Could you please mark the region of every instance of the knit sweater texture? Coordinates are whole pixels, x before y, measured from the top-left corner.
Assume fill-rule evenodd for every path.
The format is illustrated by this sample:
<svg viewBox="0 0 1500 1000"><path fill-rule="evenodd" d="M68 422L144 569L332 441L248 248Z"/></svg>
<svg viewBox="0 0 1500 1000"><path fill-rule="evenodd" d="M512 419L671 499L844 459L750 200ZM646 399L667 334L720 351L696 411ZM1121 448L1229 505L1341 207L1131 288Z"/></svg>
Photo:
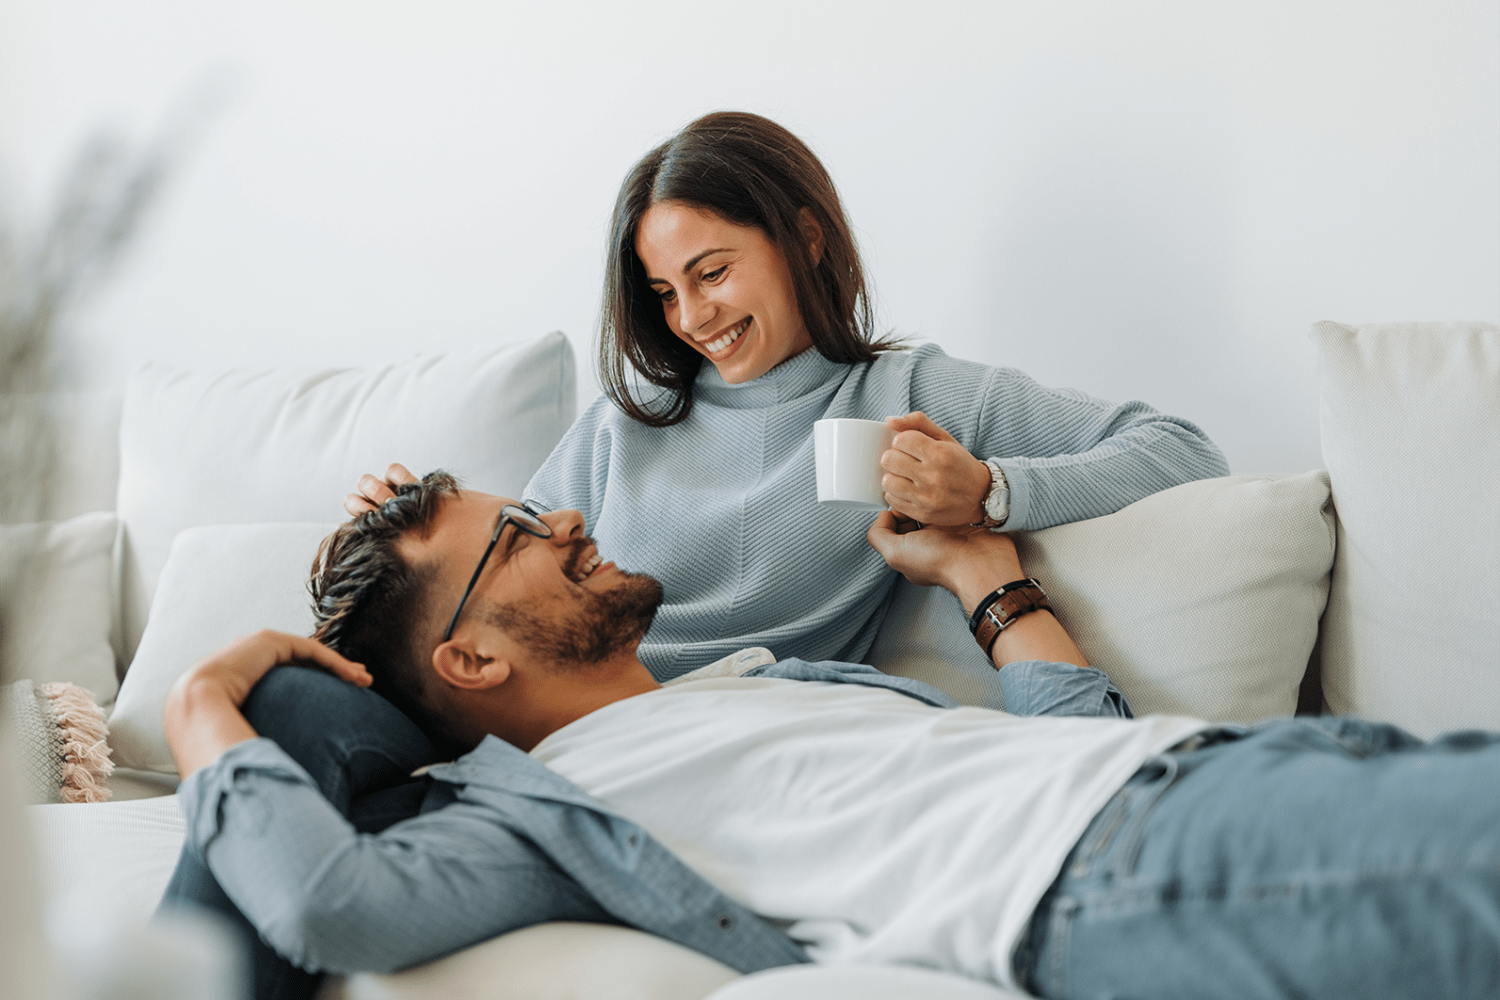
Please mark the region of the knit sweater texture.
<svg viewBox="0 0 1500 1000"><path fill-rule="evenodd" d="M748 646L764 646L779 658L862 662L890 601L896 575L865 540L873 512L825 507L816 498L812 424L822 418L878 419L921 409L977 457L997 459L1010 483L1011 507L1005 530L1032 530L1111 513L1145 496L1188 481L1228 474L1222 452L1193 424L1134 401L1117 406L1076 391L1043 387L1020 371L951 358L930 344L853 365L836 363L809 349L750 382L728 385L710 363L699 370L689 419L671 427L653 428L632 420L602 395L581 415L528 485L525 496L554 508L579 509L602 555L627 571L648 573L663 584L665 600L638 654L657 679L669 679Z"/></svg>

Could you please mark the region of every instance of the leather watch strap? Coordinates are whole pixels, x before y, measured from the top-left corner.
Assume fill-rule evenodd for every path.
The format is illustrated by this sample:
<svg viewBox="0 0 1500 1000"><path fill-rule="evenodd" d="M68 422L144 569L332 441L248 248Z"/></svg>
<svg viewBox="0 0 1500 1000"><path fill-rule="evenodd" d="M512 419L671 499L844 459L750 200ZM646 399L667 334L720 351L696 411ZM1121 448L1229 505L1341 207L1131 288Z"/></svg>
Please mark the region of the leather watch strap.
<svg viewBox="0 0 1500 1000"><path fill-rule="evenodd" d="M979 604L971 621L971 626L978 644L990 655L995 642L1001 632L1018 618L1034 611L1052 611L1048 598L1038 582L1031 577L1005 584Z"/></svg>

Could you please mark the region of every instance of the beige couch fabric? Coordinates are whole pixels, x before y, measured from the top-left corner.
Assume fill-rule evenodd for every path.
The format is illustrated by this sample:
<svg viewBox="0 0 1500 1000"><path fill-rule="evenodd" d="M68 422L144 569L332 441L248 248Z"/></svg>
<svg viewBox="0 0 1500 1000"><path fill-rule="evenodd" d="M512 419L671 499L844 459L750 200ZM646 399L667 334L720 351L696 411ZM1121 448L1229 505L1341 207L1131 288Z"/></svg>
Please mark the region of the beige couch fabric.
<svg viewBox="0 0 1500 1000"><path fill-rule="evenodd" d="M1318 354L1322 446L1338 513L1339 553L1325 620L1322 653L1324 690L1329 710L1395 722L1424 737L1458 727L1500 728L1500 326L1480 323L1397 323L1355 327L1328 322L1315 325L1311 335Z"/></svg>
<svg viewBox="0 0 1500 1000"><path fill-rule="evenodd" d="M118 524L113 512L92 512L65 521L0 526L0 574L25 564L28 576L18 594L13 617L2 625L3 659L15 678L27 678L39 684L63 680L87 688L99 704L107 704L117 694L116 656L112 642L114 631L114 555Z"/></svg>
<svg viewBox="0 0 1500 1000"><path fill-rule="evenodd" d="M180 674L236 638L264 628L304 635L312 633L314 617L307 585L309 571L321 541L337 526L333 522L199 526L182 531L174 542L158 586L145 632L110 717L110 740L116 763L123 767L174 775L178 772L163 731L162 715L168 693Z"/></svg>
<svg viewBox="0 0 1500 1000"><path fill-rule="evenodd" d="M200 373L152 363L135 372L129 380L121 419L118 515L126 525L121 574L125 660L133 656L172 539L183 529L203 524L342 519L341 502L363 472L381 473L390 462L400 461L419 474L444 467L474 488L516 496L575 417L574 353L564 335L556 333L483 351L420 356L399 364L345 369L241 369Z"/></svg>
<svg viewBox="0 0 1500 1000"><path fill-rule="evenodd" d="M706 956L669 941L626 927L556 921L505 934L415 969L389 975L362 974L330 983L319 995L319 1000L440 1000L461 997L471 1000L702 1000L720 986L739 978L739 973Z"/></svg>
<svg viewBox="0 0 1500 1000"><path fill-rule="evenodd" d="M1334 555L1334 530L1327 475L1318 470L1294 476L1220 478L1185 484L1143 499L1111 515L1015 536L1023 567L1043 584L1058 614L1090 661L1108 673L1130 700L1136 714L1176 714L1216 721L1248 721L1295 712L1299 686L1316 639ZM872 653L872 662L885 671L928 681L967 703L988 704L999 675L989 666L961 672L944 664L949 650L979 651L961 619L957 601L944 591L904 583Z"/></svg>

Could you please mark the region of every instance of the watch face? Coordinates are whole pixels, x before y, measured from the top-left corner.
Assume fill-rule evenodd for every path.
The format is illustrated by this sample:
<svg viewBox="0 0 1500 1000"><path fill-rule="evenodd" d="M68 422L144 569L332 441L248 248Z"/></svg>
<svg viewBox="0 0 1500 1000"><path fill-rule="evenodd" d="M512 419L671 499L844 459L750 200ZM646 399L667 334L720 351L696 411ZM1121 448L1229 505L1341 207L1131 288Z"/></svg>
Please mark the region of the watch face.
<svg viewBox="0 0 1500 1000"><path fill-rule="evenodd" d="M989 519L999 522L1006 521L1009 511L1009 489L1003 471L995 461L989 459L985 464L989 466L991 473L991 489L983 505L985 513Z"/></svg>
<svg viewBox="0 0 1500 1000"><path fill-rule="evenodd" d="M1006 520L1009 510L1009 489L1000 488L991 492L985 503L985 510L988 516L998 521Z"/></svg>

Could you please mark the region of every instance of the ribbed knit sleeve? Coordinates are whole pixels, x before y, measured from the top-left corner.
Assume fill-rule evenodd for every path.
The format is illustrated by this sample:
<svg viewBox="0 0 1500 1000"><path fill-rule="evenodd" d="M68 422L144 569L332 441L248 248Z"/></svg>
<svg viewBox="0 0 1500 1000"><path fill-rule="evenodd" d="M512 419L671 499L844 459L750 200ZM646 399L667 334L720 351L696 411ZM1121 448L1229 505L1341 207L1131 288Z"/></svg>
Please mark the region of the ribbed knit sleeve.
<svg viewBox="0 0 1500 1000"><path fill-rule="evenodd" d="M1189 481L1228 475L1228 465L1221 452L1193 422L1160 413L1143 402L1109 403L1076 390L1044 387L1020 371L951 358L934 345L925 345L912 353L910 408L923 411L978 457L999 460L1011 489L1011 513L1005 527L1010 530L1033 530L1108 514L1148 495Z"/></svg>

